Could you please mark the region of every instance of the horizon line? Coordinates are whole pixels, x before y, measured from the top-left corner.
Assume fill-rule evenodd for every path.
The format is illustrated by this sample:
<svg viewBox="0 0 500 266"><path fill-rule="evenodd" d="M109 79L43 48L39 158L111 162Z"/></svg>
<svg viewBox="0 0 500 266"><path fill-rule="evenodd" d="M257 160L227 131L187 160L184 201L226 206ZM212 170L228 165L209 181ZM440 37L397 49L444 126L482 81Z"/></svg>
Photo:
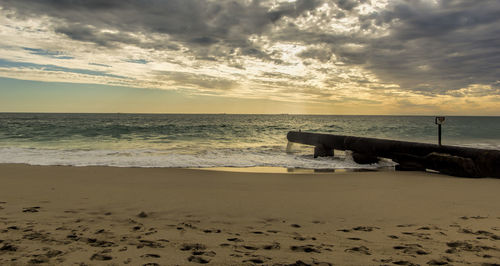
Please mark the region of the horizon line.
<svg viewBox="0 0 500 266"><path fill-rule="evenodd" d="M148 112L140 113L118 112L18 112L0 111L0 114L113 114L136 115L291 115L314 116L409 116L432 117L438 116L457 117L500 117L500 115L455 115L437 114L433 115L413 114L315 114L293 113L227 113L223 112L215 113L146 113Z"/></svg>

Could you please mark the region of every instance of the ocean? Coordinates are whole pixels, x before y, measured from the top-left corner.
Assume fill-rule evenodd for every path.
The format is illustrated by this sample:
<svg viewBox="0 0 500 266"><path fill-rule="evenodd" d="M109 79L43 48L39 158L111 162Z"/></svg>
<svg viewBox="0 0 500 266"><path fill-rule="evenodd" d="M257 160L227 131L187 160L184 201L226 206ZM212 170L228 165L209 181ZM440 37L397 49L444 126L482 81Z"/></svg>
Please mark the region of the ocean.
<svg viewBox="0 0 500 266"><path fill-rule="evenodd" d="M431 143L437 143L437 127L434 123L434 116L349 116L327 115L247 115L225 114L69 114L27 113L0 113L0 163L21 163L35 165L110 166L125 167L170 167L193 168L234 167L277 167L291 169L366 169L389 168L395 166L391 160L384 160L374 165L361 165L354 163L348 152L336 152L333 158L313 158L313 147L297 144L287 145L286 133L292 130L390 139ZM443 127L443 144L500 150L500 117L447 117Z"/></svg>

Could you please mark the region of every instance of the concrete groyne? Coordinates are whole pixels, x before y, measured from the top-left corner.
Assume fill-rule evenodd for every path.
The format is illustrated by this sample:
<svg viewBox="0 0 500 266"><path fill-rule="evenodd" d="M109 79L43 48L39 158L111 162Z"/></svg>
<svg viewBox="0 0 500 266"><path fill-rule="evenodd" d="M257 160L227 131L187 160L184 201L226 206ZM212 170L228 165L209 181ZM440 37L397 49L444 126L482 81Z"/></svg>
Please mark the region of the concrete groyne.
<svg viewBox="0 0 500 266"><path fill-rule="evenodd" d="M333 156L333 150L349 150L353 152L353 159L358 163L364 164L377 162L379 157L391 159L398 163L397 170L422 170L431 169L442 173L456 176L471 177L493 177L500 178L500 151L483 149L412 142L360 137L326 134L291 131L287 135L288 141L298 143L315 146L314 156Z"/></svg>

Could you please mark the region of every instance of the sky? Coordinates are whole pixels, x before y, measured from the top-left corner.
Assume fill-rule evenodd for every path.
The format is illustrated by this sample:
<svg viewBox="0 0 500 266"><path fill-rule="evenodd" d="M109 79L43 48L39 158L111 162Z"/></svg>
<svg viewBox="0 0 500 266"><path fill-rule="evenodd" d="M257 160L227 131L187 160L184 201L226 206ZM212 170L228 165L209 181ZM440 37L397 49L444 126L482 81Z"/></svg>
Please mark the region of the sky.
<svg viewBox="0 0 500 266"><path fill-rule="evenodd" d="M278 113L380 115L500 115L500 0L261 0L0 0L0 112L113 112L136 113Z"/></svg>

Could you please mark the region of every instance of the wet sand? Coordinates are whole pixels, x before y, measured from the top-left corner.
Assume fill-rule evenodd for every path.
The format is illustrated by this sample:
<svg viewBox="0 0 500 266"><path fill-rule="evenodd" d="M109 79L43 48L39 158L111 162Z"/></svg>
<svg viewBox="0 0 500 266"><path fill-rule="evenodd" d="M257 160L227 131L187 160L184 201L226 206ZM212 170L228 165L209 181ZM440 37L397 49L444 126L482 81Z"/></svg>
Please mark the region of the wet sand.
<svg viewBox="0 0 500 266"><path fill-rule="evenodd" d="M453 264L493 265L500 262L500 179L468 179L421 172L348 172L317 174L242 173L185 169L35 166L0 164L0 265L48 264L79 265L197 265L201 264L218 265L439 265Z"/></svg>

